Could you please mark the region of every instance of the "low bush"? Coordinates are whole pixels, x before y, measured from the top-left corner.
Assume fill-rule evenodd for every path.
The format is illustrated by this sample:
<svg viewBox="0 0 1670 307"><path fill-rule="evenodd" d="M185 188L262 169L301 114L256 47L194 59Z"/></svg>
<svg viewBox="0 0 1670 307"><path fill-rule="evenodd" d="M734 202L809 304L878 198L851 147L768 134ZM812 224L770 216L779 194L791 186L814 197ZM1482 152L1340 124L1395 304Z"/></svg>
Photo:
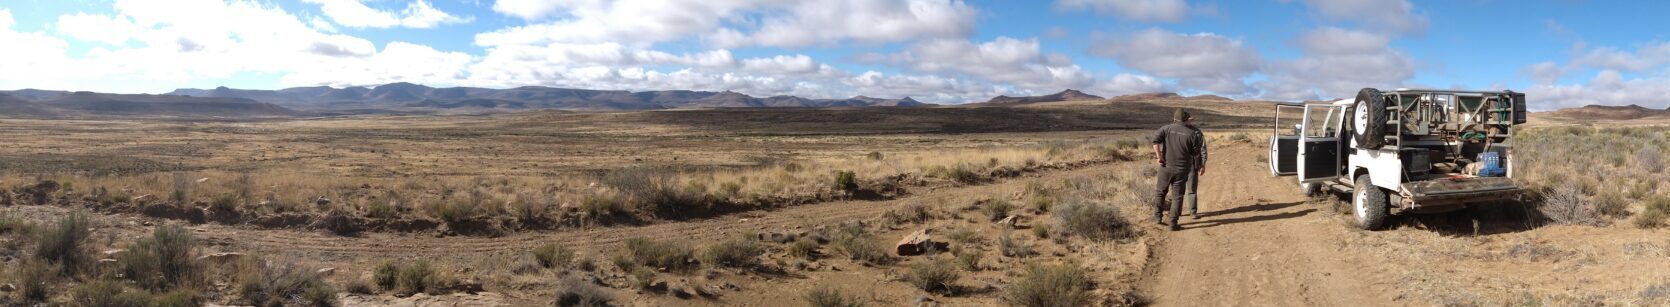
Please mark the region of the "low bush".
<svg viewBox="0 0 1670 307"><path fill-rule="evenodd" d="M837 171L835 175L834 186L836 190L847 192L852 192L858 189L855 172L851 171Z"/></svg>
<svg viewBox="0 0 1670 307"><path fill-rule="evenodd" d="M1537 208L1542 215L1548 217L1553 222L1559 224L1588 224L1593 222L1596 211L1589 199L1589 194L1583 184L1571 183L1563 183L1542 194L1542 202Z"/></svg>
<svg viewBox="0 0 1670 307"><path fill-rule="evenodd" d="M925 291L942 293L948 295L954 294L955 288L954 284L960 277L960 273L956 267L948 262L936 260L915 265L910 268L905 277L906 281L917 288Z"/></svg>
<svg viewBox="0 0 1670 307"><path fill-rule="evenodd" d="M1013 207L1011 203L1005 200L993 200L982 203L980 210L988 216L991 221L998 221L1008 216Z"/></svg>
<svg viewBox="0 0 1670 307"><path fill-rule="evenodd" d="M392 261L384 261L375 268L373 272L373 282L380 288L384 290L392 290L396 288L400 271L400 266Z"/></svg>
<svg viewBox="0 0 1670 307"><path fill-rule="evenodd" d="M154 295L149 306L152 307L191 307L200 306L198 293L190 289L178 289Z"/></svg>
<svg viewBox="0 0 1670 307"><path fill-rule="evenodd" d="M1608 192L1603 192L1589 198L1595 212L1599 215L1612 218L1625 217L1629 215L1627 208L1627 203L1619 193Z"/></svg>
<svg viewBox="0 0 1670 307"><path fill-rule="evenodd" d="M455 197L451 199L443 202L434 211L435 217L448 224L458 224L469 220L475 217L478 209L478 203L465 198Z"/></svg>
<svg viewBox="0 0 1670 307"><path fill-rule="evenodd" d="M548 268L553 268L566 267L572 262L575 255L573 251L564 246L556 244L546 244L534 249L533 252L535 259L541 267Z"/></svg>
<svg viewBox="0 0 1670 307"><path fill-rule="evenodd" d="M56 281L60 278L59 274L60 268L56 265L51 264L41 260L28 260L22 262L20 266L11 269L18 286L18 291L25 300L36 302L43 302L52 294L51 290L56 289Z"/></svg>
<svg viewBox="0 0 1670 307"><path fill-rule="evenodd" d="M1052 196L1036 196L1030 199L1029 204L1033 209L1039 212L1049 212L1057 200Z"/></svg>
<svg viewBox="0 0 1670 307"><path fill-rule="evenodd" d="M367 217L385 219L397 217L398 212L392 200L374 200L368 205L366 215Z"/></svg>
<svg viewBox="0 0 1670 307"><path fill-rule="evenodd" d="M620 198L608 195L591 194L584 197L580 204L580 212L586 216L593 219L624 214L628 212L626 204Z"/></svg>
<svg viewBox="0 0 1670 307"><path fill-rule="evenodd" d="M998 241L999 250L1004 256L1013 257L1028 257L1034 255L1032 247L1013 238L1010 230L1005 229L999 234Z"/></svg>
<svg viewBox="0 0 1670 307"><path fill-rule="evenodd" d="M804 299L810 307L860 307L864 306L863 301L860 297L846 295L837 289L825 287L817 287L805 294Z"/></svg>
<svg viewBox="0 0 1670 307"><path fill-rule="evenodd" d="M1670 197L1662 196L1656 196L1649 199L1646 204L1643 211L1634 218L1633 222L1636 227L1647 229L1666 227L1666 219L1670 219Z"/></svg>
<svg viewBox="0 0 1670 307"><path fill-rule="evenodd" d="M87 250L87 243L91 235L90 228L90 218L84 213L77 211L65 216L39 233L38 244L34 253L35 257L55 265L59 268L59 274L63 276L72 276L91 262Z"/></svg>
<svg viewBox="0 0 1670 307"><path fill-rule="evenodd" d="M693 257L694 252L687 246L672 242L661 242L645 238L639 237L625 240L626 254L634 264L670 270L685 270L694 268Z"/></svg>
<svg viewBox="0 0 1670 307"><path fill-rule="evenodd" d="M145 307L150 304L151 298L150 294L142 290L130 289L124 286L120 282L100 279L84 283L72 290L71 298L74 306L99 307Z"/></svg>
<svg viewBox="0 0 1670 307"><path fill-rule="evenodd" d="M1130 238L1134 235L1129 222L1121 215L1116 207L1110 206L1098 205L1083 201L1069 201L1059 206L1052 213L1055 220L1055 229L1065 234L1080 236L1095 240L1109 240Z"/></svg>
<svg viewBox="0 0 1670 307"><path fill-rule="evenodd" d="M203 273L202 265L194 260L195 240L190 232L179 224L170 224L155 228L151 237L141 239L130 246L127 251L117 256L117 267L122 276L132 280L139 286L152 291L165 291L185 287L191 287L202 283Z"/></svg>
<svg viewBox="0 0 1670 307"><path fill-rule="evenodd" d="M237 212L243 200L232 194L226 194L215 197L210 203L209 209L214 212Z"/></svg>
<svg viewBox="0 0 1670 307"><path fill-rule="evenodd" d="M1092 295L1088 290L1090 280L1083 270L1074 265L1064 264L1060 265L1034 265L1028 266L1026 276L1004 289L1003 300L1014 306L1037 307L1058 307L1087 306L1091 303Z"/></svg>
<svg viewBox="0 0 1670 307"><path fill-rule="evenodd" d="M967 229L958 229L952 231L945 236L954 246L960 246L966 244L971 244L981 240L977 232Z"/></svg>
<svg viewBox="0 0 1670 307"><path fill-rule="evenodd" d="M420 260L410 265L400 267L396 276L395 289L396 295L403 296L419 293L432 292L437 292L440 290L437 286L440 280L436 272L429 262Z"/></svg>
<svg viewBox="0 0 1670 307"><path fill-rule="evenodd" d="M955 254L957 263L962 269L970 271L976 271L980 269L980 262L983 257L983 251L978 248L957 248L953 253Z"/></svg>
<svg viewBox="0 0 1670 307"><path fill-rule="evenodd" d="M788 245L787 252L789 256L811 260L817 255L817 249L819 245L816 241L810 238L802 238Z"/></svg>
<svg viewBox="0 0 1670 307"><path fill-rule="evenodd" d="M751 267L758 264L760 255L764 253L764 249L758 245L751 241L738 239L734 239L707 246L701 253L702 262L715 266L740 267Z"/></svg>
<svg viewBox="0 0 1670 307"><path fill-rule="evenodd" d="M336 290L332 287L316 272L293 264L278 262L268 262L257 259L250 259L240 264L239 283L236 290L242 302L255 306L285 306L289 305L330 306L334 305Z"/></svg>
<svg viewBox="0 0 1670 307"><path fill-rule="evenodd" d="M891 262L891 258L887 253L886 248L882 242L877 241L869 235L863 235L857 236L847 235L837 239L835 243L849 258L853 260L875 265L887 264Z"/></svg>
<svg viewBox="0 0 1670 307"><path fill-rule="evenodd" d="M560 278L557 284L554 305L560 307L599 307L610 306L613 296L606 290L599 287L576 274L569 274Z"/></svg>
<svg viewBox="0 0 1670 307"><path fill-rule="evenodd" d="M551 206L548 201L543 197L531 195L521 195L508 203L509 210L516 219L524 224L527 223L541 221L545 220L545 216Z"/></svg>

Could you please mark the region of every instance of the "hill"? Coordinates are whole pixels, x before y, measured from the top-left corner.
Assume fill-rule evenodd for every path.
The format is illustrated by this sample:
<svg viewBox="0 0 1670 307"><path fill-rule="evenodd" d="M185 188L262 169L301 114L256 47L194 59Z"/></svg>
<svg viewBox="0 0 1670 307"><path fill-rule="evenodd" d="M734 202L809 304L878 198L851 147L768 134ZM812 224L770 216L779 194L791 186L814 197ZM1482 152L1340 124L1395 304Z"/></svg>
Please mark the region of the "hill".
<svg viewBox="0 0 1670 307"><path fill-rule="evenodd" d="M60 112L24 99L5 94L0 94L0 115L8 117L35 118L51 118L61 116Z"/></svg>
<svg viewBox="0 0 1670 307"><path fill-rule="evenodd" d="M1653 117L1670 117L1670 110L1653 109L1631 104L1627 106L1615 106L1589 105L1578 108L1569 108L1548 112L1547 116L1578 120L1629 120Z"/></svg>
<svg viewBox="0 0 1670 307"><path fill-rule="evenodd" d="M277 90L241 90L222 87L209 90L197 89L178 89L168 94L186 96L246 99L300 109L325 110L366 109L549 109L578 110L645 110L701 108L817 107L925 106L929 105L909 98L885 99L860 96L844 99L814 99L792 96L755 97L735 92L717 92L677 90L635 92L618 90L594 90L528 86L506 89L463 87L436 88L410 83L398 82L368 88L362 87L334 88L330 87L302 87Z"/></svg>
<svg viewBox="0 0 1670 307"><path fill-rule="evenodd" d="M88 92L72 92L49 99L40 101L24 101L8 95L0 105L15 106L28 111L15 113L7 112L6 116L19 115L39 115L38 117L137 116L146 117L231 117L235 118L295 116L301 113L272 104L239 98L213 98L167 95L129 94L112 94Z"/></svg>
<svg viewBox="0 0 1670 307"><path fill-rule="evenodd" d="M1073 101L1103 100L1103 97L1088 94L1072 89L1068 89L1061 92L1047 95L1037 96L1027 96L1015 97L1000 95L979 104L990 105L1007 105L1028 104L1046 102Z"/></svg>

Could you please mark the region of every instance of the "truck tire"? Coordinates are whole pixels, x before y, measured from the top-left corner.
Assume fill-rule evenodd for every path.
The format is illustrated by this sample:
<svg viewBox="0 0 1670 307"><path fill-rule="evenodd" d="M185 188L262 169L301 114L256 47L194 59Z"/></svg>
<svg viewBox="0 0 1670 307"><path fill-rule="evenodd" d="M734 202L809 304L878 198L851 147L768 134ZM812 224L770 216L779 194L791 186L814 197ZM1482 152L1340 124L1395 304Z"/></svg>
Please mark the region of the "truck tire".
<svg viewBox="0 0 1670 307"><path fill-rule="evenodd" d="M1318 194L1320 189L1321 183L1300 183L1299 186L1302 194L1308 196L1314 196Z"/></svg>
<svg viewBox="0 0 1670 307"><path fill-rule="evenodd" d="M1352 199L1354 216L1358 227L1365 230L1378 230L1383 226L1388 215L1388 198L1384 191L1378 187L1371 184L1368 174L1361 174L1354 181L1353 195Z"/></svg>
<svg viewBox="0 0 1670 307"><path fill-rule="evenodd" d="M1384 145L1385 127L1387 120L1386 103L1379 91L1373 88L1365 88L1360 90L1353 105L1354 113L1354 131L1358 147L1362 149L1378 149Z"/></svg>

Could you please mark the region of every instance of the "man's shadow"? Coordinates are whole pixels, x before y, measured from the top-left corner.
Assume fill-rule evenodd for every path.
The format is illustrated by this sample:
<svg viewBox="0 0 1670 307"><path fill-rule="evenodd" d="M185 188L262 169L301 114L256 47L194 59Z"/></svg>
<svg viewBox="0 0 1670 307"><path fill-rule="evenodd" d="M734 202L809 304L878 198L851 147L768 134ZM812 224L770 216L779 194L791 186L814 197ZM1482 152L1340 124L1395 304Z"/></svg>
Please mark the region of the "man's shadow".
<svg viewBox="0 0 1670 307"><path fill-rule="evenodd" d="M1206 228L1231 224L1266 221L1291 218L1307 215L1317 210L1313 208L1298 211L1224 219L1200 220L1181 224L1185 229ZM1238 207L1217 211L1201 213L1199 217L1203 219L1215 216L1247 212L1278 210L1295 206L1305 202L1297 201L1286 203L1272 203Z"/></svg>

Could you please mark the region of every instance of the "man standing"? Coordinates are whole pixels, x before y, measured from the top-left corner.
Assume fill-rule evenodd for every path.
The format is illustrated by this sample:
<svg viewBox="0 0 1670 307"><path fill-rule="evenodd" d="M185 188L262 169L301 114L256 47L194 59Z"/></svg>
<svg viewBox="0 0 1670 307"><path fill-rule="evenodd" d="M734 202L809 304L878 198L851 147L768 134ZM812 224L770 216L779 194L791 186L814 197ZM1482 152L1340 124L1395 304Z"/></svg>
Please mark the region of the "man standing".
<svg viewBox="0 0 1670 307"><path fill-rule="evenodd" d="M1179 108L1174 113L1174 123L1159 128L1151 138L1156 161L1161 167L1158 177L1155 195L1152 201L1155 208L1154 222L1161 225L1168 225L1163 221L1168 190L1172 195L1170 205L1171 216L1169 226L1172 231L1181 230L1178 220L1182 210L1185 192L1189 197L1190 214L1197 216L1194 201L1194 190L1199 176L1205 173L1206 148L1203 133L1194 124L1192 115Z"/></svg>

